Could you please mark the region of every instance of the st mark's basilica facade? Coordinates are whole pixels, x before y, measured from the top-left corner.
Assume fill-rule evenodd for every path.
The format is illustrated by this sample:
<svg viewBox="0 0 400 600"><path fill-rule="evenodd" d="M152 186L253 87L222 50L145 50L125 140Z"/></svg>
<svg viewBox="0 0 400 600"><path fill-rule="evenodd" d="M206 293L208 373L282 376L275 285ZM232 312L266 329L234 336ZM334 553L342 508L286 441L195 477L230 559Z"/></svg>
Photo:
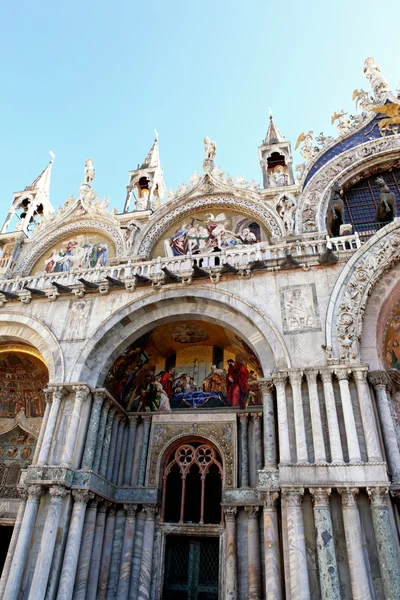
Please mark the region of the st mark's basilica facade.
<svg viewBox="0 0 400 600"><path fill-rule="evenodd" d="M14 195L0 235L0 542L2 568L0 596L3 600L155 600L159 599L228 600L399 600L400 592L400 218L400 101L371 57L363 65L369 91L354 90L355 113L333 112L337 137L303 132L296 141L305 162L294 168L291 143L282 136L272 116L259 151L262 185L223 173L216 161L216 143L205 137L203 167L175 191L165 189L157 138L141 166L130 172L123 212L113 209L95 193L95 164L88 158L80 188L56 212L50 203L50 178L54 157L33 183Z"/></svg>

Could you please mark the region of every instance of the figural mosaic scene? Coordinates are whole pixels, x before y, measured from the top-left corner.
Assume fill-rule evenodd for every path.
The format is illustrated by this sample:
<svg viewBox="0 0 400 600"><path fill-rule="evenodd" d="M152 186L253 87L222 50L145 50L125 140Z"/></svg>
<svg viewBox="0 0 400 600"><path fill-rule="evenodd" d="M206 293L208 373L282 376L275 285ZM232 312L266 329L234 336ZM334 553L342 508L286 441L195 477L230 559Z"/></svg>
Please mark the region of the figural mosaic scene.
<svg viewBox="0 0 400 600"><path fill-rule="evenodd" d="M160 159L158 133L144 161L127 174L126 202L117 209L96 194L95 161L87 159L75 192L55 211L49 188L55 155L40 175L11 198L0 236L0 481L1 567L0 598L4 600L286 600L400 600L400 152L400 94L392 89L374 58L364 60L365 89L353 90L354 114L334 111L335 137L304 131L293 141L286 140L272 114L260 126L260 184L227 174L218 163L217 144L207 137L193 142L204 146L204 159L187 182L168 192ZM293 165L292 149L300 149L303 164Z"/></svg>

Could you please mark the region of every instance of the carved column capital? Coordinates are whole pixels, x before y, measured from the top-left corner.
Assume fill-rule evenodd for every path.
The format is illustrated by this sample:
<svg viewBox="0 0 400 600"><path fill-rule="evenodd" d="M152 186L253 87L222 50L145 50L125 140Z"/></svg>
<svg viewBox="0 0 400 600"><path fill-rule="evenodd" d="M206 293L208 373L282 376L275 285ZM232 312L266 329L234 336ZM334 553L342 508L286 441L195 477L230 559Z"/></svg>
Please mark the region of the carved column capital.
<svg viewBox="0 0 400 600"><path fill-rule="evenodd" d="M273 373L272 378L273 384L274 382L275 387L279 387L284 388L287 382L288 377L288 373L286 372L280 372L276 373Z"/></svg>
<svg viewBox="0 0 400 600"><path fill-rule="evenodd" d="M258 377L257 382L262 392L272 392L274 385L273 380L271 379L263 379L259 378Z"/></svg>
<svg viewBox="0 0 400 600"><path fill-rule="evenodd" d="M257 423L261 421L262 417L262 413L252 413L250 414L251 420L255 423Z"/></svg>
<svg viewBox="0 0 400 600"><path fill-rule="evenodd" d="M276 504L277 501L279 497L279 493L278 491L270 490L261 490L263 491L258 491L258 496L260 500L265 508L275 508Z"/></svg>
<svg viewBox="0 0 400 600"><path fill-rule="evenodd" d="M310 492L313 497L315 507L329 507L329 497L331 493L331 488L325 488L320 487L316 488L310 488Z"/></svg>
<svg viewBox="0 0 400 600"><path fill-rule="evenodd" d="M106 395L104 391L98 390L97 389L94 393L94 403L99 404L102 406L105 399L106 399Z"/></svg>
<svg viewBox="0 0 400 600"><path fill-rule="evenodd" d="M368 487L367 492L371 501L372 507L378 507L387 508L387 502L389 487Z"/></svg>
<svg viewBox="0 0 400 600"><path fill-rule="evenodd" d="M152 419L152 415L150 414L144 414L146 415L141 415L141 418L144 424L149 424L150 426Z"/></svg>
<svg viewBox="0 0 400 600"><path fill-rule="evenodd" d="M108 412L111 406L113 406L113 404L110 399L106 397L103 403L103 410L104 410Z"/></svg>
<svg viewBox="0 0 400 600"><path fill-rule="evenodd" d="M354 379L357 381L366 381L367 379L368 372L368 368L366 367L353 367L352 371Z"/></svg>
<svg viewBox="0 0 400 600"><path fill-rule="evenodd" d="M355 487L354 488L350 487L346 487L344 488L338 488L338 491L341 496L342 500L342 506L345 507L357 507L357 504L356 497L359 492L359 489Z"/></svg>
<svg viewBox="0 0 400 600"><path fill-rule="evenodd" d="M303 376L303 371L299 369L300 370L292 370L288 372L289 378L291 384L300 385L301 385Z"/></svg>
<svg viewBox="0 0 400 600"><path fill-rule="evenodd" d="M324 383L332 383L332 371L330 370L320 370L320 375L323 382Z"/></svg>
<svg viewBox="0 0 400 600"><path fill-rule="evenodd" d="M83 402L88 397L90 393L90 388L85 385L77 385L72 388L75 393L75 399Z"/></svg>
<svg viewBox="0 0 400 600"><path fill-rule="evenodd" d="M306 376L307 383L317 383L318 369L308 369L304 371L305 378Z"/></svg>
<svg viewBox="0 0 400 600"><path fill-rule="evenodd" d="M250 415L246 414L248 413L242 414L243 413L239 414L239 420L242 425L246 425L248 420L248 416Z"/></svg>
<svg viewBox="0 0 400 600"><path fill-rule="evenodd" d="M245 506L245 511L247 514L249 519L256 519L258 518L259 506Z"/></svg>
<svg viewBox="0 0 400 600"><path fill-rule="evenodd" d="M147 505L143 505L143 511L145 512L146 516L146 520L154 520L156 513L157 515L158 510L158 506L153 504L149 504Z"/></svg>
<svg viewBox="0 0 400 600"><path fill-rule="evenodd" d="M138 415L128 415L128 417L129 425L133 425L137 426L137 424L139 419Z"/></svg>
<svg viewBox="0 0 400 600"><path fill-rule="evenodd" d="M381 388L385 389L386 387L389 383L389 379L387 375L386 371L381 370L379 371L375 371L368 373L368 379L373 386L373 387L378 389Z"/></svg>
<svg viewBox="0 0 400 600"><path fill-rule="evenodd" d="M38 485L30 485L27 489L28 494L28 498L36 499L40 499L44 492L44 488L42 486Z"/></svg>
<svg viewBox="0 0 400 600"><path fill-rule="evenodd" d="M225 517L225 520L228 521L234 522L236 518L237 511L237 507L235 506L223 506L224 513Z"/></svg>
<svg viewBox="0 0 400 600"><path fill-rule="evenodd" d="M57 485L56 485L49 487L49 492L52 497L52 499L59 498L64 498L69 492L65 487Z"/></svg>
<svg viewBox="0 0 400 600"><path fill-rule="evenodd" d="M348 380L351 373L351 370L347 367L339 367L334 370L334 372L338 380Z"/></svg>
<svg viewBox="0 0 400 600"><path fill-rule="evenodd" d="M302 497L304 493L304 488L282 488L282 499L286 507L301 507L302 503Z"/></svg>
<svg viewBox="0 0 400 600"><path fill-rule="evenodd" d="M123 504L125 510L126 510L128 518L129 517L135 517L138 509L138 504Z"/></svg>
<svg viewBox="0 0 400 600"><path fill-rule="evenodd" d="M63 385L51 385L47 386L47 388L51 393L52 391L52 397L53 401L56 400L61 400L62 398L63 397L67 395L68 391Z"/></svg>
<svg viewBox="0 0 400 600"><path fill-rule="evenodd" d="M51 388L47 387L43 389L43 391L45 398L45 402L47 403L51 403L53 400L53 391Z"/></svg>
<svg viewBox="0 0 400 600"><path fill-rule="evenodd" d="M86 489L81 489L77 490L73 490L72 493L75 503L86 504L88 504L90 500L94 498L95 494Z"/></svg>
<svg viewBox="0 0 400 600"><path fill-rule="evenodd" d="M124 413L120 412L117 413L117 418L121 423L126 421L126 417Z"/></svg>

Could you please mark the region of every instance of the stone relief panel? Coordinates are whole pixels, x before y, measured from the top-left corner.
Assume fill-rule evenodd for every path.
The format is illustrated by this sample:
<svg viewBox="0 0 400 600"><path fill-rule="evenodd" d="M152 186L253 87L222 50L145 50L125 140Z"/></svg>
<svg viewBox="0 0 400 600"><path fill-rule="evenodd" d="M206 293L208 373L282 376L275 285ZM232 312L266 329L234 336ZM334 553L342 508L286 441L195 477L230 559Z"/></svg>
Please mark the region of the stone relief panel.
<svg viewBox="0 0 400 600"><path fill-rule="evenodd" d="M396 369L400 370L400 301L395 307L388 320L384 335L382 352L385 365L387 369Z"/></svg>
<svg viewBox="0 0 400 600"><path fill-rule="evenodd" d="M280 291L283 328L284 334L299 333L309 331L321 331L321 326L315 284L308 284L282 287Z"/></svg>
<svg viewBox="0 0 400 600"><path fill-rule="evenodd" d="M63 329L62 339L67 340L72 340L85 339L87 334L87 325L89 320L92 304L92 299L84 300L70 301L69 309L67 313L64 330Z"/></svg>

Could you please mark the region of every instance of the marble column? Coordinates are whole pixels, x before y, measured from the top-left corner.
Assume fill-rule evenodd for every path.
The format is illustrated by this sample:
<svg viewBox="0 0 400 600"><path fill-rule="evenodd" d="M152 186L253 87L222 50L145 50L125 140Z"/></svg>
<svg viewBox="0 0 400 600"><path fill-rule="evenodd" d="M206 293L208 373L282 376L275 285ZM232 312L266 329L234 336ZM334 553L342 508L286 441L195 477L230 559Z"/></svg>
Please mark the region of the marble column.
<svg viewBox="0 0 400 600"><path fill-rule="evenodd" d="M310 593L308 577L308 573L304 527L302 507L302 497L305 489L299 488L282 489L282 498L286 513L288 544L289 563L291 596L293 600L310 600Z"/></svg>
<svg viewBox="0 0 400 600"><path fill-rule="evenodd" d="M371 511L380 568L385 598L385 600L399 600L400 596L400 566L396 550L395 542L389 514L388 503L388 487L375 487L367 489L371 502Z"/></svg>
<svg viewBox="0 0 400 600"><path fill-rule="evenodd" d="M321 595L324 600L341 600L341 595L335 549L331 513L329 498L331 492L331 488L310 488L310 493L312 494L314 502L314 514L317 554L319 570L319 578L321 590Z"/></svg>
<svg viewBox="0 0 400 600"><path fill-rule="evenodd" d="M261 577L260 548L260 533L258 523L258 518L259 506L246 506L245 510L248 516L248 597L247 595L248 600L262 600Z"/></svg>
<svg viewBox="0 0 400 600"><path fill-rule="evenodd" d="M369 462L378 462L382 461L382 455L379 447L379 443L377 433L377 428L372 405L370 392L367 380L367 368L357 368L357 367L352 370L357 389L357 393L359 402L362 421L368 458Z"/></svg>
<svg viewBox="0 0 400 600"><path fill-rule="evenodd" d="M120 421L120 414L118 410L114 416L113 424L112 426L110 443L108 457L107 466L105 476L107 480L111 481L113 472L114 461L115 457L117 440L118 433Z"/></svg>
<svg viewBox="0 0 400 600"><path fill-rule="evenodd" d="M132 562L130 583L128 600L137 600L138 594L139 579L141 562L145 516L146 514L142 508L136 519L135 536L134 541Z"/></svg>
<svg viewBox="0 0 400 600"><path fill-rule="evenodd" d="M390 469L392 480L396 482L400 481L400 453L395 430L390 404L390 399L387 393L386 387L390 381L385 371L375 371L368 374L368 379L374 387L375 391L377 406L381 424L382 431L386 452L387 461Z"/></svg>
<svg viewBox="0 0 400 600"><path fill-rule="evenodd" d="M112 405L110 400L106 399L103 404L100 417L99 426L98 430L93 463L92 468L93 471L97 472L99 471L101 458L103 447L106 426L108 418L108 414L109 410Z"/></svg>
<svg viewBox="0 0 400 600"><path fill-rule="evenodd" d="M90 563L96 526L96 521L98 502L97 498L89 502L86 512L85 520L82 537L82 542L79 555L78 566L75 582L73 600L85 600L88 580Z"/></svg>
<svg viewBox="0 0 400 600"><path fill-rule="evenodd" d="M107 419L104 436L99 469L99 474L104 477L106 476L108 460L111 440L111 435L113 427L114 419L115 414L117 410L113 404L108 411Z"/></svg>
<svg viewBox="0 0 400 600"><path fill-rule="evenodd" d="M264 550L265 572L265 596L266 600L282 600L281 571L280 545L279 540L279 529L276 502L279 496L278 492L271 490L266 491L259 491L259 497L263 504L264 534Z"/></svg>
<svg viewBox="0 0 400 600"><path fill-rule="evenodd" d="M86 399L89 395L90 391L88 387L84 385L80 385L78 386L73 386L73 390L75 394L74 404L68 428L66 440L61 461L62 466L71 466L74 452L76 446L77 436L83 404Z"/></svg>
<svg viewBox="0 0 400 600"><path fill-rule="evenodd" d="M116 515L116 521L112 549L110 572L107 587L107 599L115 598L117 583L120 567L121 554L126 516L124 508L118 508Z"/></svg>
<svg viewBox="0 0 400 600"><path fill-rule="evenodd" d="M251 418L253 422L253 435L255 451L255 467L257 472L263 469L263 457L262 434L262 413L251 413ZM256 472L256 477L258 474Z"/></svg>
<svg viewBox="0 0 400 600"><path fill-rule="evenodd" d="M81 545L86 508L87 504L95 495L86 490L72 490L74 501L71 518L69 526L67 542L65 550L63 564L58 589L57 600L71 600L73 595L75 578L76 574L79 554L79 550Z"/></svg>
<svg viewBox="0 0 400 600"><path fill-rule="evenodd" d="M146 505L144 508L146 515L144 530L141 562L139 579L138 600L149 600L150 596L152 573L153 548L154 542L155 518L157 507L153 505Z"/></svg>
<svg viewBox="0 0 400 600"><path fill-rule="evenodd" d="M123 485L132 485L132 481L133 461L135 445L136 433L138 418L137 416L128 416L129 423L128 434L127 452L126 453L124 473Z"/></svg>
<svg viewBox="0 0 400 600"><path fill-rule="evenodd" d="M312 432L315 460L316 463L326 463L326 455L320 407L317 386L317 380L318 370L307 370L305 373L308 387L311 419L312 427Z"/></svg>
<svg viewBox="0 0 400 600"><path fill-rule="evenodd" d="M280 465L286 465L291 464L290 442L289 437L288 419L287 414L286 394L285 390L287 379L287 373L278 373L273 375L273 382L276 388L277 396L278 429L279 441L279 461Z"/></svg>
<svg viewBox="0 0 400 600"><path fill-rule="evenodd" d="M361 456L355 420L350 392L348 379L351 371L346 367L335 369L335 374L339 382L341 396L341 400L347 443L349 458L349 462L361 462Z"/></svg>
<svg viewBox="0 0 400 600"><path fill-rule="evenodd" d="M372 600L373 596L371 592L369 574L369 567L367 566L364 554L361 523L356 500L356 496L358 493L358 488L337 488L342 498L342 509L344 525L347 553L348 559L353 600Z"/></svg>
<svg viewBox="0 0 400 600"><path fill-rule="evenodd" d="M39 435L35 449L34 455L32 461L32 465L35 465L37 462L42 444L50 413L51 409L51 405L53 398L53 393L52 389L46 388L44 391L46 407L41 426Z"/></svg>
<svg viewBox="0 0 400 600"><path fill-rule="evenodd" d="M121 465L122 447L122 443L124 434L125 426L125 415L122 413L120 413L119 418L119 425L117 437L116 451L115 454L113 468L112 477L111 479L114 484L117 484L119 471Z"/></svg>
<svg viewBox="0 0 400 600"><path fill-rule="evenodd" d="M249 488L249 465L248 442L248 414L239 414L240 428L240 462L241 482L240 487Z"/></svg>
<svg viewBox="0 0 400 600"><path fill-rule="evenodd" d="M6 586L3 596L4 600L17 600L19 597L22 580L29 552L39 506L40 499L44 491L42 487L38 485L34 485L27 488L28 496L19 534L12 559Z"/></svg>
<svg viewBox="0 0 400 600"><path fill-rule="evenodd" d="M331 457L331 463L344 463L341 439L338 419L332 381L332 372L323 370L320 373L322 379L324 390L324 394L328 428Z"/></svg>
<svg viewBox="0 0 400 600"><path fill-rule="evenodd" d="M51 388L53 392L53 397L50 411L39 454L37 462L37 465L43 465L47 464L51 445L60 407L61 401L64 394L64 386L55 386Z"/></svg>
<svg viewBox="0 0 400 600"><path fill-rule="evenodd" d="M236 518L237 508L234 506L224 506L225 523L226 531L226 551L225 580L225 598L232 600L237 600L237 561L236 538Z"/></svg>
<svg viewBox="0 0 400 600"><path fill-rule="evenodd" d="M301 388L303 372L299 370L294 371L290 371L289 374L290 383L292 388L293 400L293 406L295 426L295 433L297 457L297 463L308 463L308 452L307 448L302 397L302 392Z"/></svg>
<svg viewBox="0 0 400 600"><path fill-rule="evenodd" d="M30 600L43 600L45 596L57 534L59 521L64 497L69 493L64 487L58 486L53 486L49 488L50 499L45 508L45 519L40 546L36 560L35 568L28 598Z"/></svg>
<svg viewBox="0 0 400 600"><path fill-rule="evenodd" d="M144 423L144 427L142 445L140 461L137 486L144 486L145 480L146 470L147 456L149 441L151 423L152 419L151 415L143 415L142 419Z"/></svg>
<svg viewBox="0 0 400 600"><path fill-rule="evenodd" d="M264 464L264 468L269 469L276 469L277 463L277 458L275 432L275 421L273 395L273 384L272 380L258 380L263 397L263 430Z"/></svg>
<svg viewBox="0 0 400 600"><path fill-rule="evenodd" d="M102 551L104 538L106 515L107 510L111 504L110 502L105 502L99 506L97 513L97 517L96 521L92 552L90 562L86 596L84 596L85 600L96 600L100 569Z"/></svg>
<svg viewBox="0 0 400 600"><path fill-rule="evenodd" d="M104 392L95 391L91 412L90 421L86 438L86 442L82 463L82 469L92 469L95 456L96 444L98 439L101 411L105 396Z"/></svg>
<svg viewBox="0 0 400 600"><path fill-rule="evenodd" d="M7 582L8 576L10 572L12 561L23 519L28 495L27 490L23 489L18 491L21 498L21 501L19 505L15 523L14 526L12 535L8 549L6 559L3 568L1 576L0 585L0 599L2 599Z"/></svg>
<svg viewBox="0 0 400 600"><path fill-rule="evenodd" d="M119 467L118 472L117 485L122 487L123 483L125 470L126 456L128 440L128 434L129 430L128 421L127 419L123 426L123 433L121 447L121 455Z"/></svg>
<svg viewBox="0 0 400 600"><path fill-rule="evenodd" d="M101 560L98 586L96 600L105 600L107 596L107 588L110 571L113 542L115 527L116 511L116 507L111 507L108 512L104 533L104 537Z"/></svg>
<svg viewBox="0 0 400 600"><path fill-rule="evenodd" d="M128 600L129 594L129 588L131 573L133 554L133 549L135 534L137 505L123 505L127 513L125 524L124 536L123 541L121 562L116 597L119 600Z"/></svg>

